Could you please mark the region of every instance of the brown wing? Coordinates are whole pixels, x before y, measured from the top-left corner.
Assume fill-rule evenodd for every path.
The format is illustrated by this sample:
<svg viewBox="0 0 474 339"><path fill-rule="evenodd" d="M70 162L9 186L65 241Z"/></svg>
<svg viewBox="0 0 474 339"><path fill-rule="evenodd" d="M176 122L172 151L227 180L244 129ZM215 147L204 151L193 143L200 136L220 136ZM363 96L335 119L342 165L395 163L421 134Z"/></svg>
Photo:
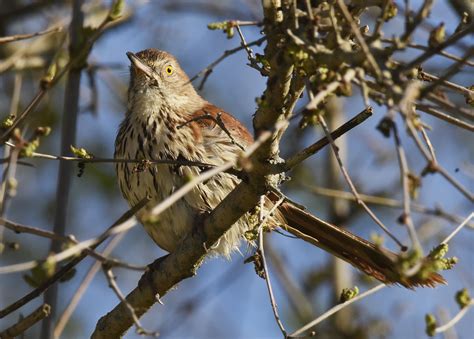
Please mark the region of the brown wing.
<svg viewBox="0 0 474 339"><path fill-rule="evenodd" d="M207 102L201 109L193 113L190 120L192 120L191 127L197 140L201 138L200 128L224 128L235 139L244 146L249 145L253 143L253 138L244 125L230 114L218 107ZM224 126L219 126L220 122Z"/></svg>

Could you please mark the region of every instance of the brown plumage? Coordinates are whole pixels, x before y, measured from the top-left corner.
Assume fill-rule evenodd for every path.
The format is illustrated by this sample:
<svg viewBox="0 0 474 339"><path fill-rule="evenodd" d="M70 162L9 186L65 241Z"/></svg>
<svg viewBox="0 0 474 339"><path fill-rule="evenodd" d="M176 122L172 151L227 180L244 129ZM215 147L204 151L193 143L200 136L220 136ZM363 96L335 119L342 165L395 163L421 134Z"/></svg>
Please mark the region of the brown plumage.
<svg viewBox="0 0 474 339"><path fill-rule="evenodd" d="M174 57L166 52L153 49L147 49L136 54L126 53L132 62L130 85L128 95L128 110L116 139L115 156L119 158L140 159L183 159L218 165L235 159L242 150L253 142L253 138L246 128L230 114L204 100L196 91ZM238 178L228 173L222 173L197 186L184 197L156 218L150 218L148 212L157 204L186 182L187 178L199 175L200 169L195 167L168 165L151 167L139 172L133 164L117 163L116 167L120 187L124 196L132 206L147 195L152 197L151 203L138 215L148 233L159 246L168 251L173 251L186 234L191 230L196 219L203 212L212 210L239 182ZM431 286L445 281L440 275L433 273L424 278L403 276L399 271L397 254L379 247L336 226L326 223L289 202L284 202L271 219L270 223L284 228L303 239L343 259L364 272L385 283L397 283L407 287L422 285ZM237 250L244 233L249 227L250 215L245 214L225 233L211 251L228 257L232 251ZM269 195L268 206L272 205L277 199Z"/></svg>

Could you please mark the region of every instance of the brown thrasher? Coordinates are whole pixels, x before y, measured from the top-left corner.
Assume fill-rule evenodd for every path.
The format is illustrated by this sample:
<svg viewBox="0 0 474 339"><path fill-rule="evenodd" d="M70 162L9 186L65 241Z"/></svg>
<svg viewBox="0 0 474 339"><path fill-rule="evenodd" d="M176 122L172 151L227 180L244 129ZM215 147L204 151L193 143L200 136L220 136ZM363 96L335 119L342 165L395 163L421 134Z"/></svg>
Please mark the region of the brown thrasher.
<svg viewBox="0 0 474 339"><path fill-rule="evenodd" d="M241 151L238 145L248 146L253 142L253 138L245 127L231 115L203 99L195 90L188 77L175 58L169 53L154 49L147 49L136 54L126 53L131 62L131 76L128 94L128 104L126 116L121 124L115 143L115 157L119 159L182 159L214 165L220 165L236 158ZM199 185L153 220L148 214L151 209L185 183L189 178L200 174L200 167L172 165L149 166L143 170L137 170L137 164L118 162L116 166L120 189L130 205L135 205L148 195L152 201L137 215L149 235L162 248L171 252L192 228L199 216L205 211L212 211L239 182L237 177L228 173L221 173ZM271 222L280 226L323 249L339 257L368 274L385 283L398 283L408 287L420 285L432 286L445 280L435 272L423 278L415 276L408 277L401 275L396 254L367 241L343 229L322 221L289 202L284 202L273 216ZM244 232L248 230L249 213L247 213L227 231L213 248L213 252L227 256L237 249ZM211 119L198 119L206 115L219 116L227 131ZM231 134L236 143L226 133Z"/></svg>

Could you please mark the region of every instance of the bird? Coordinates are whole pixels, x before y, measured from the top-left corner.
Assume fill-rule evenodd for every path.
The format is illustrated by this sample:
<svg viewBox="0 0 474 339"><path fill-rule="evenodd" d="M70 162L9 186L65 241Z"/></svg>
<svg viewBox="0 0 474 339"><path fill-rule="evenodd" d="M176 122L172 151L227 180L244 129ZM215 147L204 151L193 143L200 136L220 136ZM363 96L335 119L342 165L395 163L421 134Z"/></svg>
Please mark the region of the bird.
<svg viewBox="0 0 474 339"><path fill-rule="evenodd" d="M229 113L204 99L197 91L176 58L166 51L150 48L136 53L126 52L131 63L126 115L120 125L115 142L115 159L155 160L164 159L173 160L178 163L138 168L135 162L116 161L116 171L121 192L130 205L134 206L147 196L151 200L136 215L149 235L158 246L169 252L173 252L203 214L212 211L241 181L238 175L226 172L220 173L208 180L197 185L181 199L157 216L151 215L150 211L193 177L199 176L203 169L198 166L181 166L178 161L191 161L217 166L233 160L246 148L254 142L253 136L243 124ZM269 218L268 223L275 228L280 227L346 261L365 273L386 284L397 284L410 288L418 286L434 286L445 281L440 274L433 272L422 277L417 275L405 276L400 272L399 255L336 226L322 220L291 201L283 201ZM210 250L212 254L227 257L237 250L245 234L251 227L251 213L246 213L224 234ZM279 198L270 192L265 199L265 208L269 210Z"/></svg>

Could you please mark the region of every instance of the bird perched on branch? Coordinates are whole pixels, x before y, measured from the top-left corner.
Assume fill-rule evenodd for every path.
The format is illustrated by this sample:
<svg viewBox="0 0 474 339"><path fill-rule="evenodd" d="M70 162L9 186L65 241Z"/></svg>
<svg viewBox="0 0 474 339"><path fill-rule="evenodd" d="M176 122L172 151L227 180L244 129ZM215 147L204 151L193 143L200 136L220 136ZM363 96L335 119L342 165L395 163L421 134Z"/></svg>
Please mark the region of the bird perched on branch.
<svg viewBox="0 0 474 339"><path fill-rule="evenodd" d="M175 160L176 164L153 166L138 166L132 163L118 162L116 168L120 189L131 206L148 196L152 198L147 206L138 213L138 217L153 240L163 249L172 252L180 242L192 229L201 215L214 209L241 180L235 175L227 172L220 173L208 180L197 185L181 199L157 216L150 215L151 208L169 196L191 178L199 175L203 169L199 166L180 165L180 161L193 161L211 165L219 165L235 160L244 149L253 143L253 137L245 127L231 115L202 98L196 91L175 57L166 52L154 49L147 49L135 54L128 51L127 55L131 62L127 112L118 132L115 144L115 157L119 159L142 159L147 160L168 159ZM365 240L343 229L320 220L289 201L280 204L267 223L275 227L281 227L303 239L341 258L366 273L385 283L397 283L407 287L422 286L432 286L445 281L440 275L433 271L407 276L401 271L400 256ZM251 213L246 213L222 236L212 249L212 253L228 256L237 249L245 233L251 226ZM269 194L266 198L265 206L269 211L279 198Z"/></svg>

